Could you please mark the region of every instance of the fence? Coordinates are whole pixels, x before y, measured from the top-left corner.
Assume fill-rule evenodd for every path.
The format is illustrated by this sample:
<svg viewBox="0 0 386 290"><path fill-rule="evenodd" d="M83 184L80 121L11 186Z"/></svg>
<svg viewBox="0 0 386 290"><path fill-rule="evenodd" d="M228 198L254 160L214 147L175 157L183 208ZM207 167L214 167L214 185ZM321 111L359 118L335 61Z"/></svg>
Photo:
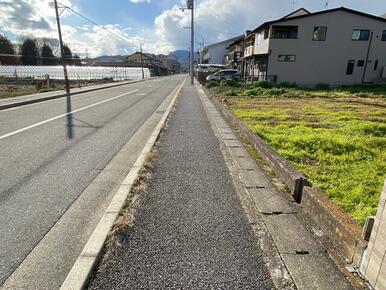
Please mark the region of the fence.
<svg viewBox="0 0 386 290"><path fill-rule="evenodd" d="M97 80L107 78L113 79L115 81L131 79L142 79L142 68L120 67L102 67L80 66L68 66L68 75L70 80ZM11 78L23 78L46 79L48 74L50 79L59 80L64 80L63 67L61 66L24 66L0 65L0 77ZM144 67L144 77L150 77L150 70Z"/></svg>

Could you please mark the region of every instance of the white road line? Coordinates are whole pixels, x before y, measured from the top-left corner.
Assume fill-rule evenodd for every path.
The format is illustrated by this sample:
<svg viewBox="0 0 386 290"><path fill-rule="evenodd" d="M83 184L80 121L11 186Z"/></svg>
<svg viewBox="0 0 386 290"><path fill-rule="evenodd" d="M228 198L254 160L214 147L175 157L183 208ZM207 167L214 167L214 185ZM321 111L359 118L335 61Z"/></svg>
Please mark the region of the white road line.
<svg viewBox="0 0 386 290"><path fill-rule="evenodd" d="M51 118L31 125L12 132L8 133L4 135L0 136L0 140L2 140L9 137L28 130L42 125L47 123L53 121L71 114L85 110L104 103L114 100L133 93L137 92L139 90L133 90L133 91L116 96L96 103L77 109L70 112L65 113Z"/></svg>

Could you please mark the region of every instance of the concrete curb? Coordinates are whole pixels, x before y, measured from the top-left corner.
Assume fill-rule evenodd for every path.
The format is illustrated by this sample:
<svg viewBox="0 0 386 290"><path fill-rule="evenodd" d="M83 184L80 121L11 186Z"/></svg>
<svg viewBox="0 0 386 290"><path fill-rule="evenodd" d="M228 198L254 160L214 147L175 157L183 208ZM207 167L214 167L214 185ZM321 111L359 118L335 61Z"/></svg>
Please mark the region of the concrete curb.
<svg viewBox="0 0 386 290"><path fill-rule="evenodd" d="M16 107L37 103L45 101L52 100L68 96L64 93L59 93L54 95L39 98L22 101L0 105L0 111L3 110ZM85 93L116 87L132 84L145 81L146 80L140 80L136 81L130 81L123 83L122 82L118 84L117 83L102 87L92 88L87 89L80 91L71 92L71 96L80 94Z"/></svg>
<svg viewBox="0 0 386 290"><path fill-rule="evenodd" d="M91 275L96 265L103 248L108 235L124 204L129 194L139 175L140 170L143 166L146 158L152 149L158 138L160 133L166 122L167 118L171 111L184 85L185 79L180 86L175 88L170 95L173 96L172 100L162 117L130 171L115 194L111 202L75 263L66 278L60 289L63 290L71 290L82 289L86 286Z"/></svg>
<svg viewBox="0 0 386 290"><path fill-rule="evenodd" d="M302 195L304 186L310 186L306 176L296 169L284 158L275 151L271 146L258 136L254 134L244 122L236 117L233 113L228 110L225 105L215 97L204 87L202 88L205 92L214 103L217 108L228 122L238 129L240 132L259 153L276 173L279 179L289 187L294 199L297 203L301 202Z"/></svg>
<svg viewBox="0 0 386 290"><path fill-rule="evenodd" d="M304 196L298 200L301 210L305 218L322 230L324 234L333 245L336 250L346 263L351 263L355 266L359 265L360 259L368 243L362 239L360 227L350 216L337 206L319 189L313 186L305 179L304 175L297 170L286 160L275 151L272 147L259 137L257 136L220 101L207 90L203 88L205 92L227 122L236 128L239 132L257 151L261 155L281 181L291 188L292 195L296 201L296 188L300 185L301 192Z"/></svg>

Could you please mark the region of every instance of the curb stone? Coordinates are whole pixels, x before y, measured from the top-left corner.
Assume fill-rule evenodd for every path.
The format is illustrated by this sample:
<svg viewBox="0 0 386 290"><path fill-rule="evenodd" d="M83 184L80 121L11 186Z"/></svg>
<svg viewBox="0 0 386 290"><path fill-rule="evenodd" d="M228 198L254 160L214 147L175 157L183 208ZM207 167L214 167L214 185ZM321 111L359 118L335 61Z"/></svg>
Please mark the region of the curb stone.
<svg viewBox="0 0 386 290"><path fill-rule="evenodd" d="M185 79L180 86L176 87L170 95L173 96L170 104L144 147L137 160L117 191L112 200L81 253L66 278L60 289L63 290L79 290L85 287L96 265L104 246L104 244L110 231L134 184L138 177L139 172L143 165L146 157L150 152L154 145L161 131L164 126L168 116L172 109L183 87Z"/></svg>

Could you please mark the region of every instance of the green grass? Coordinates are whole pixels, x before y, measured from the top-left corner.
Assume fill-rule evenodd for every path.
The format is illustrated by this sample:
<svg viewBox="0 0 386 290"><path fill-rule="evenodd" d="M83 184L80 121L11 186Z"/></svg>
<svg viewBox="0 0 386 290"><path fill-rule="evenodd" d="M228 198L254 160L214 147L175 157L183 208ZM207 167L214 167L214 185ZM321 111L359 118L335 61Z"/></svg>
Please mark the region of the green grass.
<svg viewBox="0 0 386 290"><path fill-rule="evenodd" d="M21 91L4 92L0 92L0 99L5 98L17 97L19 96L26 95L32 93L29 91L25 91L19 90Z"/></svg>
<svg viewBox="0 0 386 290"><path fill-rule="evenodd" d="M0 91L0 99L5 98L10 98L15 97L32 94L48 92L60 90L60 88L56 87L57 86L53 87L44 86L39 89L38 89L34 86L23 86L19 88L16 85L12 90L2 91Z"/></svg>
<svg viewBox="0 0 386 290"><path fill-rule="evenodd" d="M218 86L213 86L211 90L225 99L233 112L241 119L258 135L267 141L283 156L310 178L311 182L322 189L331 199L335 203L344 209L362 225L368 215L375 215L386 171L386 86L355 86L330 90L325 88L318 90L282 87L264 87L253 85L235 87L222 84ZM250 94L248 90L257 90L256 96ZM228 96L231 89L234 96Z"/></svg>
<svg viewBox="0 0 386 290"><path fill-rule="evenodd" d="M386 99L386 84L381 84L377 85L369 84L346 86L335 88L328 88L328 85L322 84L317 85L317 88L305 88L297 87L296 84L285 83L278 85L268 82L258 82L250 84L242 83L238 83L233 80L223 80L220 82L212 81L207 84L207 86L212 92L227 96L238 96L254 98L259 97L293 97L308 98L312 97L331 98L331 97L338 98L346 97L377 98Z"/></svg>

